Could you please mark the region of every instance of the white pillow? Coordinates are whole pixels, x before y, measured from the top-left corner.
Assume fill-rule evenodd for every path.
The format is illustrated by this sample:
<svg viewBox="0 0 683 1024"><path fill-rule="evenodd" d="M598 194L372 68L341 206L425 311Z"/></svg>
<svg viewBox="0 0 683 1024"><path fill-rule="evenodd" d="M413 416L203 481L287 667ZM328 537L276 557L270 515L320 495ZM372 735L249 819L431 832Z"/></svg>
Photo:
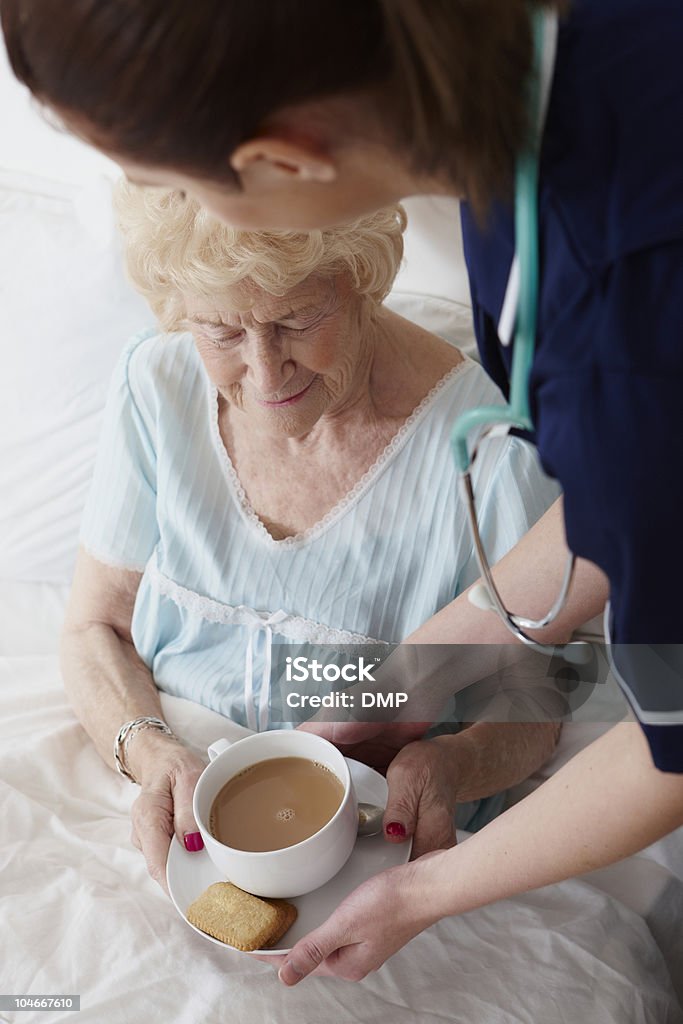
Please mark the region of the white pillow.
<svg viewBox="0 0 683 1024"><path fill-rule="evenodd" d="M407 292L394 291L385 299L385 304L393 311L456 346L472 358L479 359L473 327L471 307L447 299Z"/></svg>
<svg viewBox="0 0 683 1024"><path fill-rule="evenodd" d="M0 580L0 656L7 657L58 655L59 644L70 587L65 584Z"/></svg>
<svg viewBox="0 0 683 1024"><path fill-rule="evenodd" d="M441 196L407 198L403 203L408 215L408 225L404 241L404 261L386 303L391 309L457 346L473 358L478 359L472 321L469 285L463 249L458 200Z"/></svg>
<svg viewBox="0 0 683 1024"><path fill-rule="evenodd" d="M110 186L106 179L96 179L89 189L0 172L0 477L3 486L0 504L0 579L68 583L73 568L81 510L89 480L108 381L120 349L132 333L151 322L151 313L124 279L111 210Z"/></svg>
<svg viewBox="0 0 683 1024"><path fill-rule="evenodd" d="M459 204L456 199L442 196L421 196L402 201L408 216L408 228L405 235L404 262L394 284L393 292L414 294L439 298L467 307L471 304L468 278L463 249Z"/></svg>

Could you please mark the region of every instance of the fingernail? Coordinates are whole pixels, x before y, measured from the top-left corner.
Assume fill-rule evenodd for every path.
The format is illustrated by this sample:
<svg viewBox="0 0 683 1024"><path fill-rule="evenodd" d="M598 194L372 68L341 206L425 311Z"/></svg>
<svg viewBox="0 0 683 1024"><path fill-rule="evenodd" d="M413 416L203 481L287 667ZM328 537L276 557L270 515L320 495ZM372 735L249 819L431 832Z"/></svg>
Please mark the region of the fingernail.
<svg viewBox="0 0 683 1024"><path fill-rule="evenodd" d="M395 822L389 822L385 827L386 834L392 836L405 837L407 834L405 827L402 823L394 821Z"/></svg>
<svg viewBox="0 0 683 1024"><path fill-rule="evenodd" d="M281 981L288 985L294 984L304 976L303 972L298 969L292 961L286 961L279 970L278 976Z"/></svg>
<svg viewBox="0 0 683 1024"><path fill-rule="evenodd" d="M204 845L202 837L199 832L192 832L184 835L184 844L186 849L190 852L197 852L203 849Z"/></svg>

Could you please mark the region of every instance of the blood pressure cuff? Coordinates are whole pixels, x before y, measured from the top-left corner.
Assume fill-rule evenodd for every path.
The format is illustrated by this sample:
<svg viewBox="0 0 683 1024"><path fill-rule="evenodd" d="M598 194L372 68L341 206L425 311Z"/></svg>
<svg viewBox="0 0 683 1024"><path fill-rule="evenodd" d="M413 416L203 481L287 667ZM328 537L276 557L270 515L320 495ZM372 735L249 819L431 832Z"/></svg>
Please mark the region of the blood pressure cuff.
<svg viewBox="0 0 683 1024"><path fill-rule="evenodd" d="M610 648L612 667L618 681L645 733L655 765L662 771L683 773L683 644L616 644Z"/></svg>

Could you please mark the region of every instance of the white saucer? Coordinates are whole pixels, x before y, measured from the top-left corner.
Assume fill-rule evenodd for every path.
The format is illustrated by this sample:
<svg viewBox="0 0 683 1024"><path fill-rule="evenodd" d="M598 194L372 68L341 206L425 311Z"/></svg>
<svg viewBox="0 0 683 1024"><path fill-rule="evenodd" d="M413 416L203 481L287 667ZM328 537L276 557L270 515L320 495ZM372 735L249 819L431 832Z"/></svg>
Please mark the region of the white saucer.
<svg viewBox="0 0 683 1024"><path fill-rule="evenodd" d="M298 919L283 937L281 946L255 951L262 955L281 955L289 951L298 940L323 923L347 895L364 881L385 869L406 863L409 858L412 844L410 840L400 844L389 843L380 835L358 839L349 859L339 873L325 885L315 891L290 900L298 909ZM210 885L224 879L205 851L191 853L186 851L175 838L171 843L166 872L169 891L174 905L185 921L187 907ZM352 776L359 801L382 805L386 803L388 789L385 778L373 769L352 759L346 759ZM228 945L203 932L187 922L203 938L219 946Z"/></svg>

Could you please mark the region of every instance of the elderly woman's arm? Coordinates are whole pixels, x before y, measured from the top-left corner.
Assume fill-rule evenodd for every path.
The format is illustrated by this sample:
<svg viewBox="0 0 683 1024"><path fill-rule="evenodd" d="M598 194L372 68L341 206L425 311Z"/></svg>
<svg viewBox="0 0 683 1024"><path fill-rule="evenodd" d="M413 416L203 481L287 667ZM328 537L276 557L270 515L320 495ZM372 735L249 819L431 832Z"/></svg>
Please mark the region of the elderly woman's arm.
<svg viewBox="0 0 683 1024"><path fill-rule="evenodd" d="M139 573L107 566L80 550L62 638L61 657L65 688L76 713L104 761L114 768L113 746L122 724L141 716L162 717L159 694L150 671L137 654L131 638L132 612L141 577ZM192 815L192 795L195 783L204 766L200 759L177 740L150 728L132 733L126 752L128 768L142 788L133 810L132 840L145 856L151 876L165 889L165 863L174 830L180 840L198 831Z"/></svg>

